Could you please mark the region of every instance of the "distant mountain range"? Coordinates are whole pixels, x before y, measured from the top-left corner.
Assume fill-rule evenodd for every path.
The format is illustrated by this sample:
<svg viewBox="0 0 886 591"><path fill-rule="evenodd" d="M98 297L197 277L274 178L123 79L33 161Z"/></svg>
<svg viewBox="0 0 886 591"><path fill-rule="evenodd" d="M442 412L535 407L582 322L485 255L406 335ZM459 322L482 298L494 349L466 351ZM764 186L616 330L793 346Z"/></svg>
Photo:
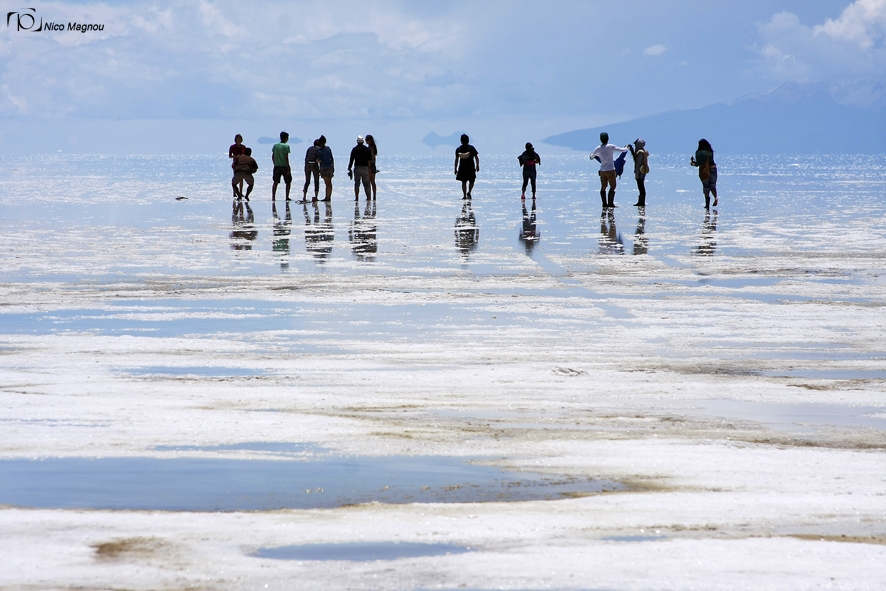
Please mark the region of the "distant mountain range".
<svg viewBox="0 0 886 591"><path fill-rule="evenodd" d="M608 131L611 143L623 145L639 137L645 139L650 152L666 153L693 152L700 138L707 138L718 152L743 153L886 153L886 83L879 81L865 81L850 85L802 84L788 83L764 94L747 97L728 104L719 104L697 109L672 111L595 128L577 130L545 138L544 143L591 152L599 143L599 132Z"/></svg>

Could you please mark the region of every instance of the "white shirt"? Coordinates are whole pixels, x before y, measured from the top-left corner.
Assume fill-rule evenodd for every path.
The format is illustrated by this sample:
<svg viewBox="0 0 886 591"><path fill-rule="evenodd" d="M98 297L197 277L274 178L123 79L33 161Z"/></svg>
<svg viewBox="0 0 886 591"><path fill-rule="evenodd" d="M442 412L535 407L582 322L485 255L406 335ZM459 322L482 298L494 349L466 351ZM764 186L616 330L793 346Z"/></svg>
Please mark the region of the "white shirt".
<svg viewBox="0 0 886 591"><path fill-rule="evenodd" d="M590 158L593 159L598 156L600 160L600 171L608 171L615 170L613 155L617 152L622 153L628 151L627 148L623 148L610 144L598 146L590 155Z"/></svg>

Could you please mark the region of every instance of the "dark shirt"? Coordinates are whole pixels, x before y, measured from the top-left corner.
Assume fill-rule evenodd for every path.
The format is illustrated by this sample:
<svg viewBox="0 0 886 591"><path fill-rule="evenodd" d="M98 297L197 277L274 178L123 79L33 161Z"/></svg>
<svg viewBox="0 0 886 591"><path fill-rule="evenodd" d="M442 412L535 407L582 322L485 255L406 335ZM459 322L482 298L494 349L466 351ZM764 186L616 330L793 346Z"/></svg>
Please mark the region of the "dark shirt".
<svg viewBox="0 0 886 591"><path fill-rule="evenodd" d="M540 164L540 156L533 150L527 150L517 158L522 166L530 166L534 167L537 163Z"/></svg>
<svg viewBox="0 0 886 591"><path fill-rule="evenodd" d="M317 163L318 159L318 155L319 149L317 146L312 146L307 149L305 157L305 164L313 164Z"/></svg>
<svg viewBox="0 0 886 591"><path fill-rule="evenodd" d="M334 165L334 160L333 155L331 149L327 146L323 146L318 149L318 159L319 163L322 168L332 168Z"/></svg>
<svg viewBox="0 0 886 591"><path fill-rule="evenodd" d="M363 144L358 144L351 150L348 168L350 170L352 166L363 167L368 167L368 166L372 159L372 152L369 147L368 147Z"/></svg>
<svg viewBox="0 0 886 591"><path fill-rule="evenodd" d="M477 151L471 144L463 144L456 149L455 152L456 157L459 158L459 170L471 171L475 171L475 161L474 157L478 155ZM463 153L466 156L462 158Z"/></svg>
<svg viewBox="0 0 886 591"><path fill-rule="evenodd" d="M246 146L242 144L232 144L229 148L229 158L233 158L241 154L245 154Z"/></svg>

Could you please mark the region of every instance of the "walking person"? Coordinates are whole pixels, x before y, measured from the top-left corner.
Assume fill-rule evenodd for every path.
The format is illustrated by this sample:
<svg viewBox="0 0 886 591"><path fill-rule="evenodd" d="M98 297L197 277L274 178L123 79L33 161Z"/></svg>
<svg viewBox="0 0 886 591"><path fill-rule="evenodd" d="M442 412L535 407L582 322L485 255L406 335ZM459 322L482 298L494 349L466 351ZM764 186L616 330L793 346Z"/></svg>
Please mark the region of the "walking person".
<svg viewBox="0 0 886 591"><path fill-rule="evenodd" d="M290 194L292 179L291 169L289 157L290 151L290 147L288 143L289 134L283 130L280 134L280 142L274 145L272 149L272 160L274 165L273 172L272 201L275 201L278 184L282 178L285 183L285 195L286 201L290 201Z"/></svg>
<svg viewBox="0 0 886 591"><path fill-rule="evenodd" d="M455 169L456 179L462 181L463 199L470 199L472 190L476 179L476 175L480 169L480 164L477 150L469 143L469 136L466 134L462 134L460 139L462 144L455 151Z"/></svg>
<svg viewBox="0 0 886 591"><path fill-rule="evenodd" d="M371 200L372 193L370 183L370 168L372 163L373 157L371 149L365 145L363 136L357 136L356 140L357 144L351 151L348 167L348 174L354 181L355 201L359 199L360 185L362 183L367 200Z"/></svg>
<svg viewBox="0 0 886 591"><path fill-rule="evenodd" d="M373 157L370 167L370 186L372 190L372 199L375 200L377 195L376 178L376 174L379 172L377 166L377 158L378 152L376 143L372 135L366 135L366 142L371 151L372 151Z"/></svg>
<svg viewBox="0 0 886 591"><path fill-rule="evenodd" d="M325 186L325 197L324 201L330 202L333 190L332 179L334 175L334 158L331 149L326 144L326 139L323 134L318 139L319 144L318 153L318 159L320 175L324 182Z"/></svg>
<svg viewBox="0 0 886 591"><path fill-rule="evenodd" d="M521 200L525 200L525 192L528 184L531 180L532 199L535 200L536 196L536 183L537 173L536 166L540 164L540 156L535 152L531 143L527 142L525 145L525 151L517 158L522 168L523 180L521 194Z"/></svg>
<svg viewBox="0 0 886 591"><path fill-rule="evenodd" d="M645 207L646 192L645 185L645 178L649 171L648 162L648 153L645 149L646 142L638 137L635 141L633 146L629 144L628 147L632 155L634 163L634 173L639 192L638 201L633 205L637 207Z"/></svg>
<svg viewBox="0 0 886 591"><path fill-rule="evenodd" d="M310 186L311 180L313 177L314 189L314 194L313 201L317 201L319 192L319 175L320 171L318 157L319 145L319 140L314 140L313 144L307 150L305 156L305 164L304 169L305 177L305 181L303 189L303 201L307 201L307 192Z"/></svg>
<svg viewBox="0 0 886 591"><path fill-rule="evenodd" d="M590 159L597 159L600 163L599 175L601 182L601 186L600 193L603 207L615 208L614 200L616 185L616 172L613 156L616 152L621 153L627 152L628 149L609 144L609 136L607 132L602 132L600 135L601 145L596 148L590 155ZM609 187L608 192L608 203L607 200L607 186Z"/></svg>
<svg viewBox="0 0 886 591"><path fill-rule="evenodd" d="M254 185L254 179L253 175L258 169L258 164L252 156L252 149L244 147L244 153L236 156L232 163L233 174L232 185L235 195L238 201L245 198L248 203L249 196L253 189ZM242 186L245 180L247 187L245 195L242 192Z"/></svg>
<svg viewBox="0 0 886 591"><path fill-rule="evenodd" d="M694 157L691 157L690 164L699 168L699 177L702 183L705 200L705 209L710 209L710 195L713 194L714 198L713 207L718 206L717 181L717 168L714 158L714 152L710 143L705 138L698 141L698 148Z"/></svg>

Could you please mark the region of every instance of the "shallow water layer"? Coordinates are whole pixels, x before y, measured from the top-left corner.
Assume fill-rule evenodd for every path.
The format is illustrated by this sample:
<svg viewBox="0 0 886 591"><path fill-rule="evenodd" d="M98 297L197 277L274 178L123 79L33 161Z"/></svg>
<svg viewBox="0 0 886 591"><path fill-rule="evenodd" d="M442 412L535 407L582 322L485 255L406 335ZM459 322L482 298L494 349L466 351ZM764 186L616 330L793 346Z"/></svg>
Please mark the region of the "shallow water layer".
<svg viewBox="0 0 886 591"><path fill-rule="evenodd" d="M442 457L329 457L302 461L280 460L239 460L192 458L163 459L140 457L106 458L48 458L36 460L0 460L0 504L26 507L131 510L220 511L330 508L363 503L449 503L551 500L585 494L624 490L625 486L614 481L556 477L530 473L504 472L496 468L468 463L459 459Z"/></svg>
<svg viewBox="0 0 886 591"><path fill-rule="evenodd" d="M409 558L458 554L469 552L471 548L454 544L440 543L435 544L398 542L355 542L351 543L309 544L261 548L254 553L254 557L287 560L330 560L357 561L396 560L402 558Z"/></svg>

